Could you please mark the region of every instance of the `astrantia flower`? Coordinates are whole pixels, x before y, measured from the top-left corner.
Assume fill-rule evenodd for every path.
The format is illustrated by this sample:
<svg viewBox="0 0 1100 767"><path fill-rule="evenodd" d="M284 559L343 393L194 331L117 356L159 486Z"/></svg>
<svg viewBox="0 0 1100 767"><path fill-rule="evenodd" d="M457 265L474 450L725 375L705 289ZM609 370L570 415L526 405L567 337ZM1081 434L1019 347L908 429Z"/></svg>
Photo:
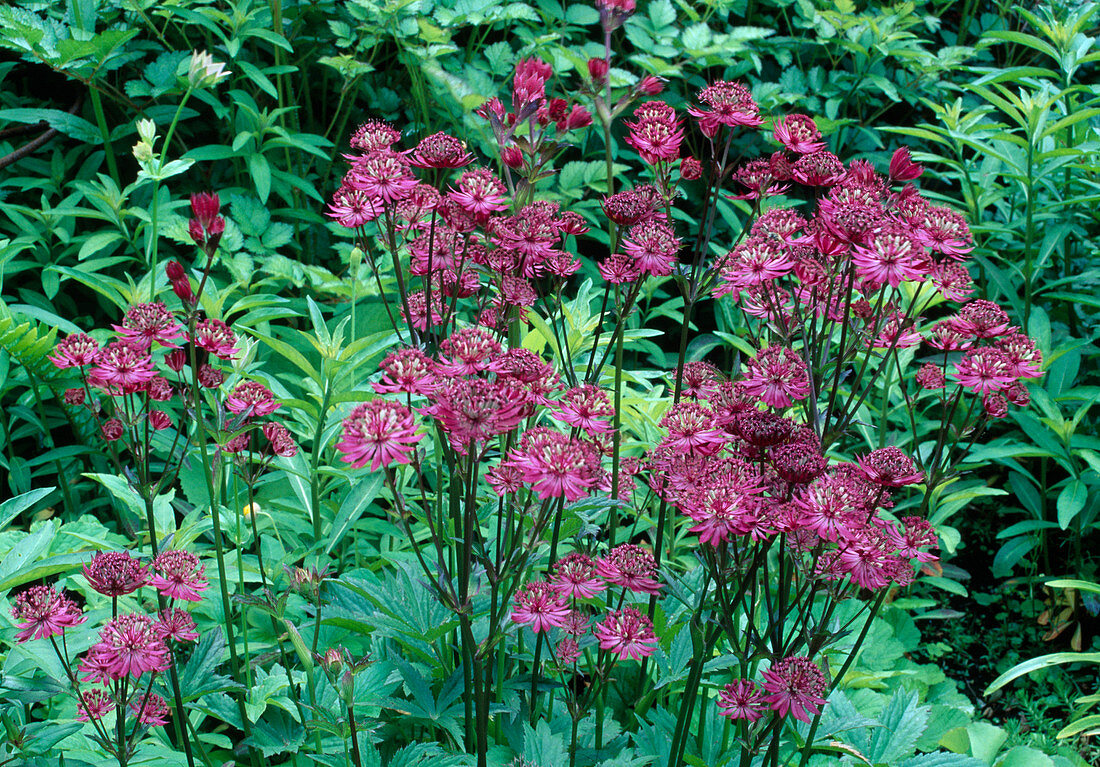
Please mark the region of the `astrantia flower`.
<svg viewBox="0 0 1100 767"><path fill-rule="evenodd" d="M611 549L605 556L598 559L596 563L596 573L610 583L622 586L635 593L658 594L662 586L654 577L657 571L656 561L652 553L634 544L622 544Z"/></svg>
<svg viewBox="0 0 1100 767"><path fill-rule="evenodd" d="M170 640L178 642L196 642L198 638L195 622L187 611L177 608L164 609L159 615L155 629L164 641Z"/></svg>
<svg viewBox="0 0 1100 767"><path fill-rule="evenodd" d="M384 204L392 204L408 197L418 182L412 173L404 156L396 152L385 150L378 150L356 161L345 177L344 182L347 186L362 192L375 201Z"/></svg>
<svg viewBox="0 0 1100 767"><path fill-rule="evenodd" d="M464 451L470 442L481 443L494 436L506 433L516 428L522 420L533 412L533 406L525 392L514 383L507 380L493 382L483 379L449 378L433 392L431 406L418 409L422 414L436 419L456 450Z"/></svg>
<svg viewBox="0 0 1100 767"><path fill-rule="evenodd" d="M204 349L220 359L228 360L233 358L239 352L235 345L237 340L232 330L221 320L209 318L199 322L196 327L195 336L195 342L200 348Z"/></svg>
<svg viewBox="0 0 1100 767"><path fill-rule="evenodd" d="M847 172L839 158L831 152L822 150L801 156L793 166L792 173L794 180L804 185L813 186L832 186L838 183L843 179Z"/></svg>
<svg viewBox="0 0 1100 767"><path fill-rule="evenodd" d="M738 199L754 200L764 197L771 197L783 193L790 186L784 180L777 178L771 163L766 159L759 158L745 163L737 169L735 176L736 181L747 188L748 192L742 194L729 196L729 199L740 200Z"/></svg>
<svg viewBox="0 0 1100 767"><path fill-rule="evenodd" d="M594 385L582 385L566 391L553 414L559 420L581 429L590 434L611 432L612 428L608 420L614 417L614 410L605 391Z"/></svg>
<svg viewBox="0 0 1100 767"><path fill-rule="evenodd" d="M899 147L892 155L889 167L889 175L892 180L899 181L908 181L918 178L923 172L923 166L912 162L910 153L908 147Z"/></svg>
<svg viewBox="0 0 1100 767"><path fill-rule="evenodd" d="M881 228L868 237L864 245L854 248L852 260L858 275L878 285L888 284L895 288L905 281L923 279L931 269L931 262L923 248L905 226L896 225Z"/></svg>
<svg viewBox="0 0 1100 767"><path fill-rule="evenodd" d="M346 228L358 228L378 218L384 210L383 205L364 191L347 186L342 186L334 193L332 202L328 207L327 215Z"/></svg>
<svg viewBox="0 0 1100 767"><path fill-rule="evenodd" d="M438 371L448 376L462 376L471 375L487 370L489 366L503 351L501 345L487 329L478 327L459 329L443 340L440 346L440 360L437 364Z"/></svg>
<svg viewBox="0 0 1100 767"><path fill-rule="evenodd" d="M758 396L768 407L785 408L791 405L793 401L803 399L810 394L810 383L808 371L805 363L797 353L787 347L773 346L759 352L747 365L742 380L745 392L753 396Z"/></svg>
<svg viewBox="0 0 1100 767"><path fill-rule="evenodd" d="M167 648L157 629L156 623L146 615L132 613L120 615L108 621L100 631L100 641L90 649L89 654L97 656L99 662L105 666L109 677L113 679L120 679L129 675L138 676L144 673L164 671L169 667L170 661Z"/></svg>
<svg viewBox="0 0 1100 767"><path fill-rule="evenodd" d="M678 158L680 145L683 138L683 133L674 109L663 102L657 101L644 102L633 112L637 122L625 122L631 132L625 141L639 152L644 162L652 164L663 161L671 161Z"/></svg>
<svg viewBox="0 0 1100 767"><path fill-rule="evenodd" d="M474 156L466 150L465 144L458 139L443 132L438 132L421 140L417 146L410 154L410 163L416 167L427 168L442 168L451 169L465 166L474 160Z"/></svg>
<svg viewBox="0 0 1100 767"><path fill-rule="evenodd" d="M167 598L188 601L201 601L202 597L201 593L209 587L204 573L205 569L194 554L181 550L164 550L152 561L155 573L150 583Z"/></svg>
<svg viewBox="0 0 1100 767"><path fill-rule="evenodd" d="M377 120L369 120L359 126L350 139L350 145L365 154L387 149L400 139L400 133L387 123Z"/></svg>
<svg viewBox="0 0 1100 767"><path fill-rule="evenodd" d="M755 721L761 717L767 709L764 703L762 692L753 680L739 679L734 682L726 685L718 696L718 705L721 715L725 716L732 720L744 719L750 722Z"/></svg>
<svg viewBox="0 0 1100 767"><path fill-rule="evenodd" d="M681 386L681 394L686 397L697 398L704 398L714 393L717 386L723 380L723 376L713 364L704 361L685 362L682 373Z"/></svg>
<svg viewBox="0 0 1100 767"><path fill-rule="evenodd" d="M822 456L818 446L811 444L797 442L779 446L772 449L770 457L777 474L784 480L793 484L806 484L823 474L829 462Z"/></svg>
<svg viewBox="0 0 1100 767"><path fill-rule="evenodd" d="M518 447L511 452L509 461L520 470L524 482L529 484L540 500L560 497L570 502L586 497L596 485L600 478L599 458L590 444L571 439L557 432L547 429L536 429L524 434Z"/></svg>
<svg viewBox="0 0 1100 767"><path fill-rule="evenodd" d="M287 428L281 424L273 422L266 422L261 428L262 433L268 441L272 455L284 457L293 457L297 452L298 448L292 436Z"/></svg>
<svg viewBox="0 0 1100 767"><path fill-rule="evenodd" d="M237 385L225 400L225 408L235 414L251 417L259 417L269 415L279 408L279 404L275 401L273 393L263 384L253 381L243 381Z"/></svg>
<svg viewBox="0 0 1100 767"><path fill-rule="evenodd" d="M1005 352L996 347L980 347L966 351L961 361L955 364L955 377L961 385L980 395L985 395L999 391L1016 380L1013 363Z"/></svg>
<svg viewBox="0 0 1100 767"><path fill-rule="evenodd" d="M359 404L343 422L343 439L335 447L343 453L342 460L357 468L370 464L370 471L376 471L381 467L396 463L401 464L410 462L415 443L421 440L424 435L416 433L416 425L409 409L401 404L380 399Z"/></svg>
<svg viewBox="0 0 1100 767"><path fill-rule="evenodd" d="M457 183L457 189L452 189L448 196L463 209L482 221L490 214L507 208L506 195L506 187L489 169L479 168L462 173Z"/></svg>
<svg viewBox="0 0 1100 767"><path fill-rule="evenodd" d="M116 597L129 594L146 585L150 579L150 574L147 568L126 552L96 552L89 563L82 568L82 573L95 591L106 596Z"/></svg>
<svg viewBox="0 0 1100 767"><path fill-rule="evenodd" d="M596 575L596 565L593 559L586 555L578 553L572 553L555 563L551 583L561 596L567 598L591 598L606 589L606 583Z"/></svg>
<svg viewBox="0 0 1100 767"><path fill-rule="evenodd" d="M46 638L62 634L66 628L78 625L86 621L80 610L69 598L58 592L52 586L38 585L27 589L16 596L12 614L20 630L16 635L17 642L25 642L32 639Z"/></svg>
<svg viewBox="0 0 1100 767"><path fill-rule="evenodd" d="M100 432L105 440L111 442L116 441L124 435L125 431L125 427L119 418L111 418L104 421L100 427Z"/></svg>
<svg viewBox="0 0 1100 767"><path fill-rule="evenodd" d="M658 425L668 430L668 436L663 443L680 452L692 452L708 455L718 452L728 439L726 434L716 426L714 413L700 403L687 401L682 401L673 405L662 418Z"/></svg>
<svg viewBox="0 0 1100 767"><path fill-rule="evenodd" d="M555 651L555 656L559 664L563 666L567 666L572 664L580 657L581 653L576 640L571 637L566 637L560 641Z"/></svg>
<svg viewBox="0 0 1100 767"><path fill-rule="evenodd" d="M687 112L698 119L701 132L708 137L714 137L721 125L754 127L760 125L763 121L759 116L759 108L746 87L736 82L718 81L708 86L698 93L698 100L710 108L689 107Z"/></svg>
<svg viewBox="0 0 1100 767"><path fill-rule="evenodd" d="M972 235L964 217L957 212L946 207L934 206L928 208L921 220L916 232L918 239L933 250L957 259L962 259L973 247Z"/></svg>
<svg viewBox="0 0 1100 767"><path fill-rule="evenodd" d="M640 187L636 189L619 192L603 199L602 204L604 212L610 220L620 226L631 226L649 220L654 216L656 209L656 191L651 187Z"/></svg>
<svg viewBox="0 0 1100 767"><path fill-rule="evenodd" d="M637 661L656 652L657 640L650 619L635 609L630 607L610 612L595 628L594 632L599 641L601 649L618 655L619 659L633 658Z"/></svg>
<svg viewBox="0 0 1100 767"><path fill-rule="evenodd" d="M821 134L812 118L802 114L792 114L776 119L773 131L774 138L788 150L800 154L809 154L823 149L825 145Z"/></svg>
<svg viewBox="0 0 1100 767"><path fill-rule="evenodd" d="M179 345L173 342L184 334L182 327L162 301L153 303L138 303L128 309L121 325L111 326L129 343L138 348L149 349L153 341L170 348L175 348Z"/></svg>
<svg viewBox="0 0 1100 767"><path fill-rule="evenodd" d="M793 422L774 413L753 409L738 413L728 426L739 436L754 447L769 447L780 444L786 440L794 428Z"/></svg>
<svg viewBox="0 0 1100 767"><path fill-rule="evenodd" d="M688 181L699 180L702 176L702 166L699 160L693 157L688 157L681 160L680 167L680 171L681 179Z"/></svg>
<svg viewBox="0 0 1100 767"><path fill-rule="evenodd" d="M1009 318L1007 312L994 302L986 300L973 300L961 307L958 313L958 319L959 327L979 338L995 338L1006 333L1009 327Z"/></svg>
<svg viewBox="0 0 1100 767"><path fill-rule="evenodd" d="M121 339L111 343L100 351L95 360L95 366L90 373L93 383L109 390L114 389L127 393L139 390L156 375L150 358L147 352L133 346Z"/></svg>
<svg viewBox="0 0 1100 767"><path fill-rule="evenodd" d="M997 339L995 343L997 348L1004 352L1010 365L1011 374L1017 378L1036 378L1041 376L1042 355L1032 339L1019 332L1013 332Z"/></svg>
<svg viewBox="0 0 1100 767"><path fill-rule="evenodd" d="M563 626L570 613L569 609L564 599L551 584L540 581L526 583L515 595L515 607L511 614L512 621L521 625L529 625L536 634L550 628Z"/></svg>
<svg viewBox="0 0 1100 767"><path fill-rule="evenodd" d="M770 669L762 673L765 680L764 689L768 694L762 698L781 716L786 716L788 712L796 719L809 723L826 702L823 696L829 686L820 668L806 656L792 656L773 663Z"/></svg>
<svg viewBox="0 0 1100 767"><path fill-rule="evenodd" d="M891 446L874 450L858 460L857 464L865 477L875 484L884 487L897 487L924 482L924 475L916 466L912 458L896 447Z"/></svg>
<svg viewBox="0 0 1100 767"><path fill-rule="evenodd" d="M814 481L801 493L795 496L794 502L796 509L801 512L799 524L811 530L823 539L834 542L847 539L852 529L861 522L857 514L857 500L846 483L830 476L825 476Z"/></svg>
<svg viewBox="0 0 1100 767"><path fill-rule="evenodd" d="M610 256L598 265L598 269L604 280L611 284L619 284L630 283L638 280L642 274L637 261L629 256L617 253Z"/></svg>
<svg viewBox="0 0 1100 767"><path fill-rule="evenodd" d="M507 462L503 462L485 471L485 479L499 496L516 493L520 491L524 486L521 472L517 467Z"/></svg>
<svg viewBox="0 0 1100 767"><path fill-rule="evenodd" d="M790 250L785 244L774 239L757 236L750 236L744 240L732 251L727 255L721 269L721 279L731 288L744 288L758 285L788 275L795 263ZM729 287L722 289L728 292Z"/></svg>
<svg viewBox="0 0 1100 767"><path fill-rule="evenodd" d="M927 390L936 390L944 388L945 384L945 377L942 369L937 365L933 363L925 363L917 372L915 379L920 387Z"/></svg>
<svg viewBox="0 0 1100 767"><path fill-rule="evenodd" d="M638 267L643 274L652 274L658 276L666 276L672 273L681 244L671 228L664 224L654 221L650 221L632 226L622 241L621 245L624 252L634 258Z"/></svg>
<svg viewBox="0 0 1100 767"><path fill-rule="evenodd" d="M147 693L141 697L130 702L130 710L141 724L152 726L166 726L170 713L166 701L159 695L155 693Z"/></svg>
<svg viewBox="0 0 1100 767"><path fill-rule="evenodd" d="M77 708L77 720L84 722L92 720L99 721L115 709L115 702L108 690L96 687L81 691Z"/></svg>
<svg viewBox="0 0 1100 767"><path fill-rule="evenodd" d="M967 269L961 264L950 261L943 261L934 265L930 276L934 287L940 294L949 300L956 301L963 301L974 292L973 281Z"/></svg>

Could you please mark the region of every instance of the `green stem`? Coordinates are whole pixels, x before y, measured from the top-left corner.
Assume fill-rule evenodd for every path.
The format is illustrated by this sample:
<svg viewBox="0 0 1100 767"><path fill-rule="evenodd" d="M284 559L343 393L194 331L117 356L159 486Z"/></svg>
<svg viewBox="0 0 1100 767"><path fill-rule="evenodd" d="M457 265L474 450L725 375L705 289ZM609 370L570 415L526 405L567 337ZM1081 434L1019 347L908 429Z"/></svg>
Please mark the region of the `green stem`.
<svg viewBox="0 0 1100 767"><path fill-rule="evenodd" d="M89 95L99 130L102 138L107 165L110 176L116 186L121 189L122 185L118 167L110 137L110 131L107 124L100 95L96 88L92 86L89 90Z"/></svg>

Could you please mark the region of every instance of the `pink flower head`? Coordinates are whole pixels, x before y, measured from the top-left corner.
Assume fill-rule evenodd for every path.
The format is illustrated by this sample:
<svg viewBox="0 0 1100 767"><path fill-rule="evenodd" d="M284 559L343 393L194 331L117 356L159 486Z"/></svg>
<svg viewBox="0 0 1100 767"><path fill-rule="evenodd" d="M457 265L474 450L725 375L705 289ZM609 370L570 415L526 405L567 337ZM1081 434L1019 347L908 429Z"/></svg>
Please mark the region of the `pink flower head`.
<svg viewBox="0 0 1100 767"><path fill-rule="evenodd" d="M702 176L702 165L700 161L693 157L687 157L681 160L680 167L680 173L681 179L689 181L699 180Z"/></svg>
<svg viewBox="0 0 1100 767"><path fill-rule="evenodd" d="M97 688L81 690L77 707L77 720L84 722L92 720L98 721L103 719L108 714L115 709L116 703L107 689Z"/></svg>
<svg viewBox="0 0 1100 767"><path fill-rule="evenodd" d="M433 405L419 409L421 413L437 420L456 450L464 451L470 442L481 443L494 436L512 431L522 420L533 412L533 406L523 390L513 382L507 380L491 382L483 379L448 378L432 394Z"/></svg>
<svg viewBox="0 0 1100 767"><path fill-rule="evenodd" d="M427 168L450 169L462 167L474 161L474 156L467 151L464 143L458 139L443 132L438 132L421 140L410 156L410 163L416 167Z"/></svg>
<svg viewBox="0 0 1100 767"><path fill-rule="evenodd" d="M736 181L748 189L746 193L729 196L729 199L740 199L755 200L764 197L772 197L782 193L790 186L785 179L777 178L776 169L768 159L756 159L745 163L737 169L735 176Z"/></svg>
<svg viewBox="0 0 1100 767"><path fill-rule="evenodd" d="M774 138L788 150L800 154L808 154L822 150L825 146L821 133L813 119L803 114L793 114L777 118L774 125L773 134Z"/></svg>
<svg viewBox="0 0 1100 767"><path fill-rule="evenodd" d="M181 550L164 550L152 561L155 574L150 583L167 598L188 601L201 601L202 597L201 593L209 587L204 573L205 569L194 554Z"/></svg>
<svg viewBox="0 0 1100 767"><path fill-rule="evenodd" d="M356 406L343 422L343 439L335 447L343 453L342 460L357 468L370 464L370 471L395 463L409 463L414 446L425 435L416 433L416 426L410 411L401 404L381 399L375 399Z"/></svg>
<svg viewBox="0 0 1100 767"><path fill-rule="evenodd" d="M938 549L938 536L935 530L927 520L912 516L907 516L900 519L902 527L900 532L892 525L884 528L890 539L896 546L896 553L906 560L915 559L920 562L931 562L939 559L930 549Z"/></svg>
<svg viewBox="0 0 1100 767"><path fill-rule="evenodd" d="M613 430L608 420L614 417L614 410L606 393L596 385L586 384L567 390L560 401L558 409L553 411L553 415L561 421L582 429L589 434L602 433L609 433Z"/></svg>
<svg viewBox="0 0 1100 767"><path fill-rule="evenodd" d="M1013 363L1004 351L995 347L980 347L967 350L961 361L955 364L956 372L954 376L961 385L980 395L986 395L1000 391L1016 380Z"/></svg>
<svg viewBox="0 0 1100 767"><path fill-rule="evenodd" d="M100 631L100 641L90 649L89 654L97 656L98 662L104 666L108 677L114 679L167 670L170 664L168 649L158 631L156 622L146 615L130 613L121 615L108 621Z"/></svg>
<svg viewBox="0 0 1100 767"><path fill-rule="evenodd" d="M232 330L221 320L210 318L201 321L197 324L195 334L195 343L201 348L220 359L227 360L234 358L239 351L235 346L237 339Z"/></svg>
<svg viewBox="0 0 1100 767"><path fill-rule="evenodd" d="M681 394L691 398L706 398L714 393L718 384L722 382L723 377L720 371L711 363L704 361L686 362L683 369Z"/></svg>
<svg viewBox="0 0 1100 767"><path fill-rule="evenodd" d="M795 162L792 171L793 179L801 184L809 186L834 186L844 178L847 172L843 164L836 155L823 149L803 156Z"/></svg>
<svg viewBox="0 0 1100 767"><path fill-rule="evenodd" d="M217 228L217 221L220 217L220 199L216 193L197 193L190 196L190 204L192 216L207 233Z"/></svg>
<svg viewBox="0 0 1100 767"><path fill-rule="evenodd" d="M260 429L269 443L270 449L273 455L290 458L296 455L298 448L292 436L287 428L281 424L273 422L266 422Z"/></svg>
<svg viewBox="0 0 1100 767"><path fill-rule="evenodd" d="M973 300L962 306L958 313L959 327L979 338L994 338L1006 334L1009 328L1009 318L1007 312L994 302L986 300Z"/></svg>
<svg viewBox="0 0 1100 767"><path fill-rule="evenodd" d="M264 416L269 415L279 408L279 404L275 401L273 393L263 384L253 381L243 381L237 385L225 400L225 408L234 414L243 415L247 418Z"/></svg>
<svg viewBox="0 0 1100 767"><path fill-rule="evenodd" d="M510 455L510 462L520 470L524 482L529 484L539 499L563 497L568 502L576 501L588 495L601 478L598 456L590 444L571 439L550 429L541 428L527 431Z"/></svg>
<svg viewBox="0 0 1100 767"><path fill-rule="evenodd" d="M74 333L58 341L49 359L58 369L73 368L81 368L96 361L96 356L99 352L99 343L93 338L82 333Z"/></svg>
<svg viewBox="0 0 1100 767"><path fill-rule="evenodd" d="M742 379L745 392L752 396L758 396L767 406L781 409L790 406L793 401L803 399L810 394L810 383L808 371L805 363L797 353L787 347L773 346L760 351L747 365L745 373Z"/></svg>
<svg viewBox="0 0 1100 767"><path fill-rule="evenodd" d="M790 248L783 243L774 239L758 236L749 236L727 255L721 270L721 278L728 285L722 292L727 292L731 289L752 287L788 275L795 264Z"/></svg>
<svg viewBox="0 0 1100 767"><path fill-rule="evenodd" d="M916 232L918 238L932 250L957 259L963 259L974 247L971 233L964 217L956 211L940 206L931 206L924 212Z"/></svg>
<svg viewBox="0 0 1100 767"><path fill-rule="evenodd" d="M127 552L95 552L89 563L82 568L82 573L95 591L106 596L116 597L130 594L149 583L150 575L148 569Z"/></svg>
<svg viewBox="0 0 1100 767"><path fill-rule="evenodd" d="M973 336L968 325L957 317L948 317L934 324L932 328L927 332L927 341L931 346L944 351L955 351L969 348L973 343Z"/></svg>
<svg viewBox="0 0 1100 767"><path fill-rule="evenodd" d="M621 659L631 658L639 661L644 657L651 655L655 652L658 641L649 618L633 608L628 607L618 610L612 611L595 627L594 632L599 641L601 650L605 650L617 655Z"/></svg>
<svg viewBox="0 0 1100 767"><path fill-rule="evenodd" d="M376 392L381 393L400 392L410 394L428 395L434 387L436 376L435 363L421 350L414 348L403 348L389 354L381 363L382 377L381 381L373 385Z"/></svg>
<svg viewBox="0 0 1100 767"><path fill-rule="evenodd" d="M471 375L487 370L494 360L498 358L503 350L500 344L487 329L479 327L470 327L457 330L440 343L441 360L437 365L438 372L451 376L462 376Z"/></svg>
<svg viewBox="0 0 1100 767"><path fill-rule="evenodd" d="M122 422L117 418L111 418L104 421L100 427L100 433L106 441L112 442L121 438L125 433L125 428Z"/></svg>
<svg viewBox="0 0 1100 767"><path fill-rule="evenodd" d="M109 391L117 390L126 394L141 390L156 374L152 366L152 362L147 352L123 340L117 340L102 349L96 357L95 366L89 373L93 384Z"/></svg>
<svg viewBox="0 0 1100 767"><path fill-rule="evenodd" d="M173 315L161 301L153 303L138 303L128 309L121 325L112 325L128 343L136 348L149 349L154 340L168 348L176 348L179 344L173 343L174 339L181 337L184 333L183 329L175 319Z"/></svg>
<svg viewBox="0 0 1100 767"><path fill-rule="evenodd" d="M346 185L367 195L372 201L384 205L394 203L408 198L418 183L411 171L407 160L402 154L389 150L378 150L356 161L344 179Z"/></svg>
<svg viewBox="0 0 1100 767"><path fill-rule="evenodd" d="M508 208L506 200L506 186L489 170L482 167L464 172L457 182L457 189L450 190L449 197L463 209L481 221L486 220L491 213Z"/></svg>
<svg viewBox="0 0 1100 767"><path fill-rule="evenodd" d="M826 702L823 697L829 686L821 669L806 656L791 656L773 663L770 669L762 673L765 680L764 689L768 694L763 698L781 717L786 716L788 712L796 719L808 723Z"/></svg>
<svg viewBox="0 0 1100 767"><path fill-rule="evenodd" d="M512 621L521 625L529 625L536 634L552 627L562 627L569 616L570 611L563 598L551 584L541 581L526 583L515 595L515 608L511 614Z"/></svg>
<svg viewBox="0 0 1100 767"><path fill-rule="evenodd" d="M665 276L672 274L681 242L670 227L657 221L648 221L631 227L621 243L623 251L634 259L641 273Z"/></svg>
<svg viewBox="0 0 1100 767"><path fill-rule="evenodd" d="M901 225L881 227L869 237L864 245L856 247L853 252L853 261L858 275L877 285L888 284L895 288L905 281L923 279L931 271L932 265L924 249L907 228Z"/></svg>
<svg viewBox="0 0 1100 767"><path fill-rule="evenodd" d="M857 512L857 499L850 489L848 484L831 476L825 476L813 481L804 492L796 496L794 500L795 508L802 514L797 522L825 540L836 542L848 539L853 528L861 524L860 516Z"/></svg>
<svg viewBox="0 0 1100 767"><path fill-rule="evenodd" d="M328 207L327 215L337 221L341 226L352 229L360 227L378 218L382 213L384 208L380 201L377 201L366 192L349 186L342 186L334 193L332 202Z"/></svg>
<svg viewBox="0 0 1100 767"><path fill-rule="evenodd" d="M162 640L166 641L170 640L178 642L196 642L198 638L195 623L189 613L179 608L170 608L162 611L156 624L155 628Z"/></svg>
<svg viewBox="0 0 1100 767"><path fill-rule="evenodd" d="M50 586L38 585L27 589L16 596L12 614L20 630L16 635L16 640L21 643L33 639L46 638L62 634L66 628L78 625L85 621L79 607L67 597Z"/></svg>
<svg viewBox="0 0 1100 767"><path fill-rule="evenodd" d="M650 101L644 103L634 111L636 122L625 122L630 131L626 143L639 152L644 162L652 165L662 161L673 161L679 157L679 151L683 136L682 128L673 108L662 101Z"/></svg>
<svg viewBox="0 0 1100 767"><path fill-rule="evenodd" d="M912 162L910 153L908 147L899 147L892 155L889 167L889 175L892 180L897 181L908 181L916 179L923 173L923 166Z"/></svg>
<svg viewBox="0 0 1100 767"><path fill-rule="evenodd" d="M920 387L927 390L936 390L944 388L946 382L943 370L937 365L933 363L925 363L917 372L915 379Z"/></svg>
<svg viewBox="0 0 1100 767"><path fill-rule="evenodd" d="M553 586L563 598L592 598L607 588L605 582L596 575L596 564L592 558L586 555L578 553L571 553L558 561L554 566L554 574L551 580Z"/></svg>
<svg viewBox="0 0 1100 767"><path fill-rule="evenodd" d="M934 264L931 273L931 279L936 290L948 300L957 301L962 301L968 298L973 292L973 280L964 265L951 261L944 261Z"/></svg>
<svg viewBox="0 0 1100 767"><path fill-rule="evenodd" d="M596 563L596 573L610 583L621 586L635 593L658 594L662 586L654 577L657 571L656 561L652 553L634 544L622 544L611 549L605 556L598 559Z"/></svg>
<svg viewBox="0 0 1100 767"><path fill-rule="evenodd" d="M132 700L129 707L131 712L138 720L142 724L150 726L163 726L167 724L170 713L167 703L160 695L150 692Z"/></svg>
<svg viewBox="0 0 1100 767"><path fill-rule="evenodd" d="M997 348L1004 352L1010 365L1011 374L1016 378L1037 378L1043 375L1041 368L1042 362L1042 355L1032 339L1019 332L1012 332L998 338L995 343Z"/></svg>
<svg viewBox="0 0 1100 767"><path fill-rule="evenodd" d="M759 108L746 87L738 83L726 81L718 81L699 91L698 100L710 108L689 107L687 111L699 121L700 130L708 137L714 137L721 125L756 127L764 122L759 116Z"/></svg>
<svg viewBox="0 0 1100 767"><path fill-rule="evenodd" d="M566 637L560 641L555 651L555 657L558 663L562 666L568 666L574 663L580 657L581 653L576 640L572 637Z"/></svg>
<svg viewBox="0 0 1100 767"><path fill-rule="evenodd" d="M793 442L786 445L778 446L772 449L769 456L776 472L780 478L792 484L801 485L807 484L823 474L828 464L817 445L804 442Z"/></svg>
<svg viewBox="0 0 1100 767"><path fill-rule="evenodd" d="M617 253L610 256L598 265L598 270L605 281L611 284L623 284L635 282L642 276L638 263L635 259L625 254Z"/></svg>
<svg viewBox="0 0 1100 767"><path fill-rule="evenodd" d="M400 133L390 125L382 121L371 119L360 125L351 137L349 142L352 147L359 150L365 154L388 149L400 139Z"/></svg>
<svg viewBox="0 0 1100 767"><path fill-rule="evenodd" d="M897 447L891 446L874 450L858 460L857 464L865 477L881 487L897 487L924 482L924 474L918 470L912 458Z"/></svg>
<svg viewBox="0 0 1100 767"><path fill-rule="evenodd" d="M756 683L751 680L739 679L734 682L726 685L718 696L718 705L721 715L733 720L744 719L750 722L756 721L763 715L767 708L764 704L763 695Z"/></svg>
<svg viewBox="0 0 1100 767"><path fill-rule="evenodd" d="M507 462L503 462L485 471L485 479L499 496L517 493L523 488L522 474L517 467Z"/></svg>
<svg viewBox="0 0 1100 767"><path fill-rule="evenodd" d="M528 58L518 62L514 72L512 101L514 110L520 111L532 104L540 104L546 100L545 84L553 75L553 70L550 65L538 58Z"/></svg>
<svg viewBox="0 0 1100 767"><path fill-rule="evenodd" d="M612 221L620 226L631 226L652 219L656 213L657 199L658 193L652 187L644 186L636 189L619 192L607 197L601 202L605 214Z"/></svg>

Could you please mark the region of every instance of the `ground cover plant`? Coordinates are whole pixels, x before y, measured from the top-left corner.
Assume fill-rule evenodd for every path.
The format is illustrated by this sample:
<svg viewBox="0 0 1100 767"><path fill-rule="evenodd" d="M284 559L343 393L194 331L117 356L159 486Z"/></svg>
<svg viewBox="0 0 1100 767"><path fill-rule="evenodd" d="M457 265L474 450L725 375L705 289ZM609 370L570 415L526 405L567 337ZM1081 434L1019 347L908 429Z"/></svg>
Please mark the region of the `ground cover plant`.
<svg viewBox="0 0 1100 767"><path fill-rule="evenodd" d="M0 703L4 764L242 764L787 765L1078 765L1095 758L1095 564L1089 553L1100 503L1095 417L1097 88L1094 4L1020 9L1000 5L716 3L697 7L615 0L584 4L187 2L22 3L2 9L1 208L0 365L3 414ZM1002 630L984 636L974 621L994 615ZM1045 698L1022 680L1044 670Z"/></svg>

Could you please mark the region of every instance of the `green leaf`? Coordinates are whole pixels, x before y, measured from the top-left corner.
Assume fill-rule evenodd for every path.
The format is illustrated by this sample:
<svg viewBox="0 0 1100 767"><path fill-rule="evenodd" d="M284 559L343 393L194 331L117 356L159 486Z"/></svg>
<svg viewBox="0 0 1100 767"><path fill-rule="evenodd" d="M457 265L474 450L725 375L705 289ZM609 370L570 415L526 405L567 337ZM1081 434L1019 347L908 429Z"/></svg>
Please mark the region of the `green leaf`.
<svg viewBox="0 0 1100 767"><path fill-rule="evenodd" d="M0 530L5 529L19 514L33 506L54 491L57 488L52 486L48 488L39 488L9 499L0 504Z"/></svg>
<svg viewBox="0 0 1100 767"><path fill-rule="evenodd" d="M256 186L257 194L262 204L266 204L271 191L271 168L266 158L261 154L251 154L248 159L248 164L250 173Z"/></svg>
<svg viewBox="0 0 1100 767"><path fill-rule="evenodd" d="M1037 541L1031 536L1021 536L1007 541L996 553L992 566L994 577L1001 578L1009 576L1014 568L1036 545Z"/></svg>
<svg viewBox="0 0 1100 767"><path fill-rule="evenodd" d="M378 472L356 482L341 504L328 534L324 552L327 556L342 539L347 532L362 515L381 490L384 480L383 474Z"/></svg>
<svg viewBox="0 0 1100 767"><path fill-rule="evenodd" d="M1100 594L1100 584L1088 581L1073 579L1055 579L1046 582L1045 585L1057 588L1069 588L1092 593Z"/></svg>
<svg viewBox="0 0 1100 767"><path fill-rule="evenodd" d="M1100 715L1090 715L1081 718L1071 723L1058 732L1056 737L1060 739L1076 736L1090 730L1089 735L1096 734L1100 729Z"/></svg>
<svg viewBox="0 0 1100 767"><path fill-rule="evenodd" d="M44 121L52 128L59 132L86 143L102 143L102 137L97 127L89 121L61 110L37 108L15 108L0 110L0 121L7 121L33 125Z"/></svg>
<svg viewBox="0 0 1100 767"><path fill-rule="evenodd" d="M1042 752L1027 746L1017 746L1010 749L995 763L995 767L1055 767L1052 759Z"/></svg>
<svg viewBox="0 0 1100 767"><path fill-rule="evenodd" d="M1074 479L1066 485L1059 494L1057 502L1058 525L1064 530L1068 528L1073 519L1084 509L1088 499L1088 489L1084 482L1079 479Z"/></svg>
<svg viewBox="0 0 1100 767"><path fill-rule="evenodd" d="M1100 663L1100 652L1080 653L1066 652L1048 654L1033 658L1016 665L996 678L984 691L983 695L987 696L1018 678L1038 670L1067 663Z"/></svg>

